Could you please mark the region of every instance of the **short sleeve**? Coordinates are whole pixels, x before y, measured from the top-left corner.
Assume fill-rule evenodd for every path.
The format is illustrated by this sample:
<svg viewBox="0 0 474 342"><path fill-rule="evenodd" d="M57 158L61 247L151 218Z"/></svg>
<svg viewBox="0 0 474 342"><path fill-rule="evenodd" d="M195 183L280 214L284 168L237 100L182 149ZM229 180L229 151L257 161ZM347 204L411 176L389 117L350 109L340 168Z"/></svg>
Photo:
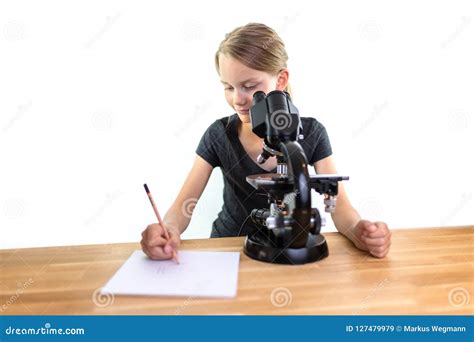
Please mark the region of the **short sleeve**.
<svg viewBox="0 0 474 342"><path fill-rule="evenodd" d="M308 139L312 143L311 145L312 153L308 155L308 162L312 165L318 161L332 155L332 150L328 134L325 127L319 122L313 118L311 121L310 130L307 135Z"/></svg>
<svg viewBox="0 0 474 342"><path fill-rule="evenodd" d="M219 144L218 137L220 136L219 129L221 130L222 125L220 121L216 120L212 125L207 128L201 139L196 150L196 154L197 154L209 163L212 167L216 167L221 166L221 164L217 150Z"/></svg>

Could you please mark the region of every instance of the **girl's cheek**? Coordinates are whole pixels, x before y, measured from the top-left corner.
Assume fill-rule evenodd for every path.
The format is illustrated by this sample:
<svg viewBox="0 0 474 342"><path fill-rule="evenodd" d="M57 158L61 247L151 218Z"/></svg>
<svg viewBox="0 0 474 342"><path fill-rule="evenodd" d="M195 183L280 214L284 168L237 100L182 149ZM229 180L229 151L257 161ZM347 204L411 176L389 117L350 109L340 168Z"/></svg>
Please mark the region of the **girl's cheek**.
<svg viewBox="0 0 474 342"><path fill-rule="evenodd" d="M229 106L233 108L234 106L233 96L231 95L227 95L226 98L226 100L229 105Z"/></svg>

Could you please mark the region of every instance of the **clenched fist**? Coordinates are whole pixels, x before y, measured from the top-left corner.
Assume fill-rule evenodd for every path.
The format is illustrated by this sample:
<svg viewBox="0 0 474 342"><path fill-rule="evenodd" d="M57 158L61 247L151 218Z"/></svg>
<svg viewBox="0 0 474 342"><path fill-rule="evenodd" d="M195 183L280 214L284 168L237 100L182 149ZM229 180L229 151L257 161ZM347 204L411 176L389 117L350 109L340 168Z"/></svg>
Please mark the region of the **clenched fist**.
<svg viewBox="0 0 474 342"><path fill-rule="evenodd" d="M160 260L165 259L169 259L173 257L173 251L176 252L181 242L180 238L180 234L177 229L173 229L169 227L165 228L156 222L155 224L148 225L146 229L142 233L142 238L141 243L142 249L145 254L152 259ZM169 236L169 240L166 240L165 229L167 229Z"/></svg>

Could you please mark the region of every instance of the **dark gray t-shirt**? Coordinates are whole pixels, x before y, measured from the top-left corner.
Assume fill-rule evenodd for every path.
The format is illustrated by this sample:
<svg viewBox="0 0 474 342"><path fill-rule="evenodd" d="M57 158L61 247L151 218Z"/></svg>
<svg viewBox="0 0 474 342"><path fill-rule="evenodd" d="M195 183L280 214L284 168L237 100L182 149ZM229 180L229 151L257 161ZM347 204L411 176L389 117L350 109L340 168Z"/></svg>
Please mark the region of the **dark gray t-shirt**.
<svg viewBox="0 0 474 342"><path fill-rule="evenodd" d="M246 180L248 175L276 172L276 168L269 172L263 169L247 154L238 137L238 125L240 120L236 114L215 121L204 133L195 152L213 167L220 167L224 176L223 206L212 226L211 237L223 237L236 236L243 222L253 209L269 208L266 195L259 194ZM330 143L325 127L314 118L306 117L301 117L304 139L298 140L304 151L310 165L333 154ZM242 235L247 235L252 229L252 223L247 223L242 231Z"/></svg>

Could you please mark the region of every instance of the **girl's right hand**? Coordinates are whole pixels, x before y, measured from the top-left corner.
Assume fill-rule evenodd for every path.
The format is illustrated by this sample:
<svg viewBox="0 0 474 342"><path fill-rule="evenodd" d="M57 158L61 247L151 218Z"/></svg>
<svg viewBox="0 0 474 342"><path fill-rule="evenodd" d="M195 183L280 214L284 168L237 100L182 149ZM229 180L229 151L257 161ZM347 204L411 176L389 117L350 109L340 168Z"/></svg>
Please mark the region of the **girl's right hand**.
<svg viewBox="0 0 474 342"><path fill-rule="evenodd" d="M179 232L175 229L167 228L170 239L166 241L165 228L157 223L154 224L148 225L146 229L142 233L142 237L141 244L143 252L150 258L156 260L171 259L173 255L173 251L177 252L177 250L181 242Z"/></svg>

